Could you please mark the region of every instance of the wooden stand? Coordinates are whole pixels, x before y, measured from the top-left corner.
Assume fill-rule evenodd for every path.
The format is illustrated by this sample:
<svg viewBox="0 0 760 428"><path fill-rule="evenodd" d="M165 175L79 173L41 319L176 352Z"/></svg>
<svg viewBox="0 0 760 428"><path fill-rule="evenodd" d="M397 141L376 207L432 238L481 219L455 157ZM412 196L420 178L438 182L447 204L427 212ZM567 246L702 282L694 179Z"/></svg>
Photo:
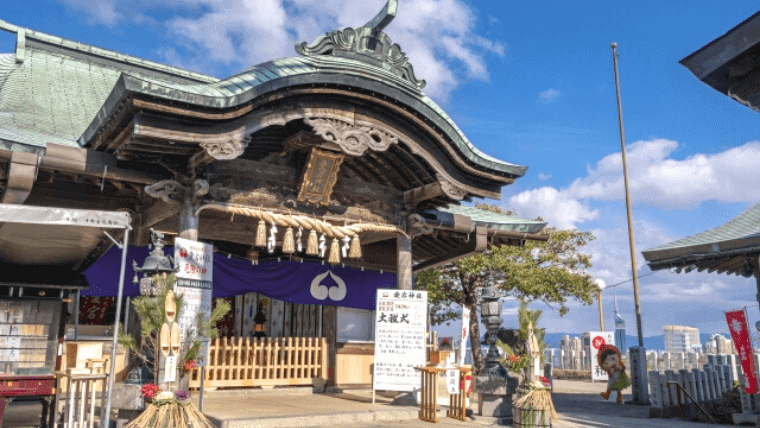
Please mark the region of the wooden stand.
<svg viewBox="0 0 760 428"><path fill-rule="evenodd" d="M421 394L419 419L430 422L438 423L437 408L438 374L447 370L439 367L427 366L429 367L416 367L415 369L422 372L421 383Z"/></svg>
<svg viewBox="0 0 760 428"><path fill-rule="evenodd" d="M447 417L463 421L468 421L466 416L467 402L467 393L466 376L471 373L472 369L471 367L458 367L459 373L459 377L460 393L455 395L450 395L450 408L447 413Z"/></svg>

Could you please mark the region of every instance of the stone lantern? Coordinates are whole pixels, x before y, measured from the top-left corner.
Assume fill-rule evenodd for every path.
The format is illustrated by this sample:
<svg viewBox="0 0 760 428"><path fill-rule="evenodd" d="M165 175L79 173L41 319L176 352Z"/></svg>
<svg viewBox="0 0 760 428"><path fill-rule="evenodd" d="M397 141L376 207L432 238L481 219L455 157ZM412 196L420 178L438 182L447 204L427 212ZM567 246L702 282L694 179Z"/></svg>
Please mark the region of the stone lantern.
<svg viewBox="0 0 760 428"><path fill-rule="evenodd" d="M489 346L483 372L479 375L474 377L474 383L475 391L480 395L479 406L480 416L493 417L501 420L511 418L512 414L512 396L516 391L518 379L510 376L507 369L498 361L499 355L496 345L498 338L498 332L501 325L501 304L499 299L506 294L496 286L492 275L489 275L487 286L481 288L480 298L481 320L487 327L487 342Z"/></svg>

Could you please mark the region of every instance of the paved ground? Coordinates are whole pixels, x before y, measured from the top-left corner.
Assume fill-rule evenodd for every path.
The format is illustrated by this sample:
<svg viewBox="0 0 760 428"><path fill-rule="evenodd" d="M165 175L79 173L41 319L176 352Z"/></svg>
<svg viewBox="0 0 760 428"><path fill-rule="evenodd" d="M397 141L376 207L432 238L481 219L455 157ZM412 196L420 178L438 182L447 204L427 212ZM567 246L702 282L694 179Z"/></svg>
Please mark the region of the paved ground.
<svg viewBox="0 0 760 428"><path fill-rule="evenodd" d="M392 398L378 395L375 404L371 404L371 389L345 390L341 393L311 394L310 389L294 388L285 390L246 390L209 392L204 399L204 413L220 428L312 427L337 426L365 428L394 427L429 428L435 425L417 419L418 407L391 405ZM606 386L602 383L558 380L555 384L553 398L560 420L552 426L559 428L597 427L634 428L644 427L659 428L705 428L718 426L682 421L675 419L648 419L649 407L624 404L619 405L612 401L605 401L598 394ZM41 405L31 402L14 402L7 408L4 427L19 427L38 426ZM462 422L447 418L441 412L439 427L476 427L493 423L490 419L476 418L468 422ZM197 393L192 400L197 404ZM630 399L629 395L624 395L624 400Z"/></svg>

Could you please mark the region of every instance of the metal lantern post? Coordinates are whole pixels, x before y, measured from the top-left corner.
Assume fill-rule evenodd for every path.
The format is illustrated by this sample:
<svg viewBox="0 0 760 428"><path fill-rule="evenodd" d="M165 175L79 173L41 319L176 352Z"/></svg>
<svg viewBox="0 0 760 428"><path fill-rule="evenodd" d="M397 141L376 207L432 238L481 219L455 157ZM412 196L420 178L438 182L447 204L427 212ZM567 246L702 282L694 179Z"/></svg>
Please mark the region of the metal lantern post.
<svg viewBox="0 0 760 428"><path fill-rule="evenodd" d="M133 283L139 286L139 291L142 296L149 296L154 297L161 293L153 282L153 275L173 273L174 269L173 263L171 257L166 255L163 249L165 245L163 241L164 235L151 229L152 250L143 263L141 267L133 260L133 269L135 272L133 279ZM135 384L143 384L149 381L154 373L145 367L135 367L129 373L127 377L126 383ZM144 274L142 279L138 278L138 273ZM160 361L153 361L161 367ZM159 379L152 379L152 381L158 383Z"/></svg>
<svg viewBox="0 0 760 428"><path fill-rule="evenodd" d="M163 248L165 244L163 241L164 235L151 229L151 238L153 249L145 260L142 267L138 267L136 262L133 259L133 269L135 273L133 280L134 283L139 284L140 295L155 296L161 293L156 288L152 281L152 276L158 274L165 274L174 272L173 262L170 256L165 255ZM142 280L138 280L137 272L144 274Z"/></svg>
<svg viewBox="0 0 760 428"><path fill-rule="evenodd" d="M604 332L604 322L602 302L602 292L606 286L605 281L601 279L597 279L593 282L597 285L597 289L598 305L599 315L600 331Z"/></svg>

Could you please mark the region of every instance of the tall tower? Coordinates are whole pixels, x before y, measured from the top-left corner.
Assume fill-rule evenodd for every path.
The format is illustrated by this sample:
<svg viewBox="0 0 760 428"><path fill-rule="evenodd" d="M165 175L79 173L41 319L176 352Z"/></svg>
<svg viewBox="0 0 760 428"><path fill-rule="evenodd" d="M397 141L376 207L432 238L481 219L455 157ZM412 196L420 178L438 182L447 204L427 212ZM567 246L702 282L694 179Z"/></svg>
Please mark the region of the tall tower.
<svg viewBox="0 0 760 428"><path fill-rule="evenodd" d="M615 331L615 344L624 356L627 351L626 344L626 334L625 323L623 319L620 315L617 308L616 300L616 296L615 294L614 303L614 309Z"/></svg>

